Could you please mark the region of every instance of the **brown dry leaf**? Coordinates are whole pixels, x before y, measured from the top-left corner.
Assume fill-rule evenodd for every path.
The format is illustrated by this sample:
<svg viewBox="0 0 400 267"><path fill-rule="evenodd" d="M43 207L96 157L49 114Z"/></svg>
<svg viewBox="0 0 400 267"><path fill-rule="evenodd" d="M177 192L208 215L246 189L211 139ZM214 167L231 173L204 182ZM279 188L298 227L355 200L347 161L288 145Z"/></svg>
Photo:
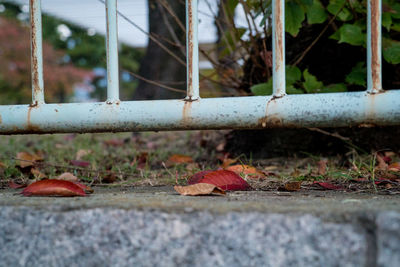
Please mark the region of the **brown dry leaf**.
<svg viewBox="0 0 400 267"><path fill-rule="evenodd" d="M132 166L136 164L137 162L137 168L140 169L144 169L148 160L148 156L149 156L148 152L141 152L139 155L135 156L134 160L131 162L130 166Z"/></svg>
<svg viewBox="0 0 400 267"><path fill-rule="evenodd" d="M225 191L220 188L215 186L215 185L204 183L197 183L199 184L195 184L186 186L174 186L175 191L182 195L194 196L203 195L217 194L218 195L226 195Z"/></svg>
<svg viewBox="0 0 400 267"><path fill-rule="evenodd" d="M170 156L166 163L166 166L171 166L179 164L192 163L194 162L193 158L189 156L185 155L177 154L175 154Z"/></svg>
<svg viewBox="0 0 400 267"><path fill-rule="evenodd" d="M293 191L298 191L302 188L301 187L302 182L300 181L290 181L292 182L288 182L284 184L284 186L279 188L279 190L286 191L295 192Z"/></svg>
<svg viewBox="0 0 400 267"><path fill-rule="evenodd" d="M37 179L42 179L47 177L46 175L42 173L37 169L36 168L32 168L30 171L33 176Z"/></svg>
<svg viewBox="0 0 400 267"><path fill-rule="evenodd" d="M109 140L105 140L103 143L108 146L115 146L113 147L123 146L125 144L124 141L125 140L117 139L111 139Z"/></svg>
<svg viewBox="0 0 400 267"><path fill-rule="evenodd" d="M199 164L197 163L188 163L186 166L186 170L189 172L193 172L199 170L200 168Z"/></svg>
<svg viewBox="0 0 400 267"><path fill-rule="evenodd" d="M317 162L318 168L318 175L325 175L327 170L327 166L328 160L324 159L322 160L321 160Z"/></svg>
<svg viewBox="0 0 400 267"><path fill-rule="evenodd" d="M16 160L16 165L21 167L22 168L31 167L29 166L34 166L35 162L43 160L43 156L41 154L37 153L38 154L33 154L26 152L18 152L16 157L17 161Z"/></svg>
<svg viewBox="0 0 400 267"><path fill-rule="evenodd" d="M64 172L66 173L62 173L60 176L59 175L57 179L62 180L74 182L78 182L78 178L76 176L69 172Z"/></svg>
<svg viewBox="0 0 400 267"><path fill-rule="evenodd" d="M245 165L240 164L236 165L230 166L224 169L231 171L232 171L240 175L241 173L249 177L247 178L251 178L258 179L267 177L265 175L265 174L254 167L249 165Z"/></svg>
<svg viewBox="0 0 400 267"><path fill-rule="evenodd" d="M104 183L114 183L117 179L117 175L115 173L111 172L110 172L106 174L101 178L101 182Z"/></svg>
<svg viewBox="0 0 400 267"><path fill-rule="evenodd" d="M387 170L388 166L388 165L385 161L383 157L378 153L376 153L376 159L378 163L377 169L380 170Z"/></svg>
<svg viewBox="0 0 400 267"><path fill-rule="evenodd" d="M0 168L3 169L7 168L7 166L2 162L0 162Z"/></svg>
<svg viewBox="0 0 400 267"><path fill-rule="evenodd" d="M85 156L92 153L92 151L90 150L81 149L77 151L76 156L75 155L76 160L80 160Z"/></svg>

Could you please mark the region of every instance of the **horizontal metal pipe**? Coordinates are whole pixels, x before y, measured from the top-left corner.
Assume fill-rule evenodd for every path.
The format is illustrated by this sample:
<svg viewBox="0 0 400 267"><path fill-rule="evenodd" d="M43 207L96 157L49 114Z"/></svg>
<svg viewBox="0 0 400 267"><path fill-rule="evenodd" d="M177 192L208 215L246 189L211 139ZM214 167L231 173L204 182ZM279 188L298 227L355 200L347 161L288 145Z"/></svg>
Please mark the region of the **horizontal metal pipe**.
<svg viewBox="0 0 400 267"><path fill-rule="evenodd" d="M114 132L131 131L166 130L210 129L225 129L234 128L239 129L252 128L285 127L314 127L400 125L400 90L391 90L378 94L371 94L364 92L298 95L288 95L282 98L275 98L268 96L237 97L200 99L192 102L181 100L131 101L117 104L95 103L46 104L34 107L25 105L0 106L0 134L54 133L71 132L101 132L110 131Z"/></svg>

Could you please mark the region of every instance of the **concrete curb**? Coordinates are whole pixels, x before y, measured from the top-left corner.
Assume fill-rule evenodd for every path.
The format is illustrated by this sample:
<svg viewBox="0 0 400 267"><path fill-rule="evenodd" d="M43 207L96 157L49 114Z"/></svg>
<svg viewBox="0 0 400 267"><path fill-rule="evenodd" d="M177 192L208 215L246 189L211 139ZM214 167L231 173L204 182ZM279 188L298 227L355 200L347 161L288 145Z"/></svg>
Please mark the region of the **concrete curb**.
<svg viewBox="0 0 400 267"><path fill-rule="evenodd" d="M3 206L0 211L0 266L400 266L400 212L382 212L375 214L349 214L352 220L347 222L343 216L328 221L309 214L286 214L251 212L230 212L223 214L217 214L206 211L174 212L171 213L159 210L115 209L107 207L65 211L51 211L28 207Z"/></svg>

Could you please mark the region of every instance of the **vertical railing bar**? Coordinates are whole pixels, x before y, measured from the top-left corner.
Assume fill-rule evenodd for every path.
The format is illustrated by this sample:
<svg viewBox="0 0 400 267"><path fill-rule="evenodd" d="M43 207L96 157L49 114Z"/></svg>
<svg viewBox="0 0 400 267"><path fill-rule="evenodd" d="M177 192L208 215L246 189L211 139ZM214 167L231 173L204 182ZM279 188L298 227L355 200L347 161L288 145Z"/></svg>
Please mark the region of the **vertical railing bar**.
<svg viewBox="0 0 400 267"><path fill-rule="evenodd" d="M370 93L378 93L383 90L382 88L381 53L381 18L382 14L381 9L381 0L368 0L367 29L367 91Z"/></svg>
<svg viewBox="0 0 400 267"><path fill-rule="evenodd" d="M107 70L107 100L106 102L110 104L119 102L119 74L118 51L118 35L117 12L117 0L106 0L106 36Z"/></svg>
<svg viewBox="0 0 400 267"><path fill-rule="evenodd" d="M186 46L187 78L187 95L186 100L192 101L200 98L199 93L199 66L198 43L198 0L186 0Z"/></svg>
<svg viewBox="0 0 400 267"><path fill-rule="evenodd" d="M31 38L31 59L32 93L32 106L35 106L44 103L44 91L43 68L43 60L42 37L42 25L41 4L41 0L31 0L29 5L30 9Z"/></svg>
<svg viewBox="0 0 400 267"><path fill-rule="evenodd" d="M273 13L272 17L273 27L273 45L272 43L273 51L273 95L276 97L281 97L286 94L285 67L285 0L272 0L272 9Z"/></svg>

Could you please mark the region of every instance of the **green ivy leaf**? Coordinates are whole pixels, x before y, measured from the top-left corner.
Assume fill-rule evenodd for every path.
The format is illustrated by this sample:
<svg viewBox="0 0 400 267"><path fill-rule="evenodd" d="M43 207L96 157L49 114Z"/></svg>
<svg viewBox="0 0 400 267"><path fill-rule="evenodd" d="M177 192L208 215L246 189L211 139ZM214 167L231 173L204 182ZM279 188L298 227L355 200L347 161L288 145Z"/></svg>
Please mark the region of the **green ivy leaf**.
<svg viewBox="0 0 400 267"><path fill-rule="evenodd" d="M302 25L302 23L305 17L304 11L303 10L297 3L290 1L291 2L286 2L285 12L285 24L286 32L290 33L292 36L296 36L298 33Z"/></svg>
<svg viewBox="0 0 400 267"><path fill-rule="evenodd" d="M301 72L299 68L297 67L288 65L287 67L286 65L286 83L288 87L292 85L301 79Z"/></svg>
<svg viewBox="0 0 400 267"><path fill-rule="evenodd" d="M391 5L391 9L394 10L394 13L391 14L392 18L399 19L400 19L400 4L398 3Z"/></svg>
<svg viewBox="0 0 400 267"><path fill-rule="evenodd" d="M359 85L365 87L366 85L366 79L367 71L364 62L358 62L352 69L350 73L346 76L345 81L349 84Z"/></svg>
<svg viewBox="0 0 400 267"><path fill-rule="evenodd" d="M348 21L354 18L350 10L345 7L344 7L346 3L346 0L330 0L327 9L332 15L336 15L337 13L337 18L342 21Z"/></svg>
<svg viewBox="0 0 400 267"><path fill-rule="evenodd" d="M340 35L339 39L339 43L347 43L356 46L364 45L366 40L366 37L362 30L361 26L349 24L345 24L338 30Z"/></svg>
<svg viewBox="0 0 400 267"><path fill-rule="evenodd" d="M267 83L262 83L255 85L251 86L250 90L251 90L254 95L259 96L272 95L273 89L272 83L272 79L273 78L269 79Z"/></svg>
<svg viewBox="0 0 400 267"><path fill-rule="evenodd" d="M390 31L390 30L392 23L392 18L390 13L385 12L385 13L382 14L382 26L383 26L388 30L386 31Z"/></svg>
<svg viewBox="0 0 400 267"><path fill-rule="evenodd" d="M289 85L291 86L287 86L286 91L287 94L304 94L304 91L300 89L295 88L293 85Z"/></svg>
<svg viewBox="0 0 400 267"><path fill-rule="evenodd" d="M331 84L323 88L322 92L325 93L332 93L341 92L345 92L347 91L347 87L346 86L344 83L340 83L336 84Z"/></svg>
<svg viewBox="0 0 400 267"><path fill-rule="evenodd" d="M384 59L388 62L392 64L399 64L400 62L400 42L395 42L393 41L391 45L385 49L384 49L383 53Z"/></svg>
<svg viewBox="0 0 400 267"><path fill-rule="evenodd" d="M305 69L303 73L304 80L303 85L303 86L307 93L315 93L321 90L323 86L323 83L317 80L317 78L313 75L309 73L308 69Z"/></svg>
<svg viewBox="0 0 400 267"><path fill-rule="evenodd" d="M328 16L326 12L324 7L322 5L319 0L314 0L311 6L307 6L307 11L306 9L307 16L307 20L308 24L315 24L322 23L326 20Z"/></svg>

